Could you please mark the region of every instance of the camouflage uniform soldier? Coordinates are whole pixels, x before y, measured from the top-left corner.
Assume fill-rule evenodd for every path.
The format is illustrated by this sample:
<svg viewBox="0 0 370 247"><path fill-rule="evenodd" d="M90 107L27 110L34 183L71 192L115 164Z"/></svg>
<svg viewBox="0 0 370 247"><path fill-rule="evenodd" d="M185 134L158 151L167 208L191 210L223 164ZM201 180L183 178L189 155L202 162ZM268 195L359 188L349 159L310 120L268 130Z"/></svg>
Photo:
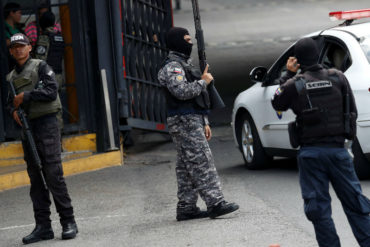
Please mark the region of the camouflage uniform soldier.
<svg viewBox="0 0 370 247"><path fill-rule="evenodd" d="M206 107L205 92L208 85L213 79L212 75L207 72L208 65L203 75L191 63L190 55L192 48L192 42L188 32L186 29L174 27L170 29L167 35L167 45L170 51L164 65L158 74L158 78L166 93L168 117L167 120L169 131L177 149L177 160L176 171L178 186L177 221L208 217L212 218L232 212L240 207L234 203L227 203L224 199L221 189L220 182L214 163L211 151L207 141L211 139L211 131L208 120L208 108ZM196 205L198 197L198 193L205 202L207 206L208 211L201 211Z"/></svg>

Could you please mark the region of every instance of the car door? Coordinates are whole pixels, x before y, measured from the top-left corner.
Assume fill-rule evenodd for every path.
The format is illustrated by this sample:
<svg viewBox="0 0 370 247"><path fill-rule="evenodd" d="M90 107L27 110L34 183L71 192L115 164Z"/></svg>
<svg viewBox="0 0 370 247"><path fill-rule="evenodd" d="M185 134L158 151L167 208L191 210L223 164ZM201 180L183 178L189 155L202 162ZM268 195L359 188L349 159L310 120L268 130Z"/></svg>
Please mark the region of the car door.
<svg viewBox="0 0 370 247"><path fill-rule="evenodd" d="M272 97L280 85L276 80L286 72L286 63L288 58L293 55L293 46L280 57L270 69L267 76L265 81L262 83L263 91L262 89L261 106L261 111L262 115L261 118L260 135L263 140L264 147L268 148L291 149L288 133L288 123L294 120L295 116L291 110L284 112L278 112L273 109L271 102Z"/></svg>

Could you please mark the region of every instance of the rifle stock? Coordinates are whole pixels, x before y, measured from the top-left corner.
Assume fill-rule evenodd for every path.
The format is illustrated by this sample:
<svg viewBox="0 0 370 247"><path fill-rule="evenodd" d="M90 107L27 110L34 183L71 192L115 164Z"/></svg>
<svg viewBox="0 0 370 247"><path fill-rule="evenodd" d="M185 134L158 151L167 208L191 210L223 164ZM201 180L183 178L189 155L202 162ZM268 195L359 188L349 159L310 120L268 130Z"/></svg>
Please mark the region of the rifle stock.
<svg viewBox="0 0 370 247"><path fill-rule="evenodd" d="M17 111L19 117L22 123L22 127L26 140L27 145L32 156L34 163L39 171L45 189L48 189L44 175L42 171L42 167L40 158L38 154L33 136L24 111L20 106ZM13 97L17 96L14 86L12 82L9 82L10 86L10 90Z"/></svg>
<svg viewBox="0 0 370 247"><path fill-rule="evenodd" d="M201 27L200 13L199 8L198 1L196 0L192 0L194 19L196 34L197 43L200 69L202 73L203 73L207 65L206 55L205 50L205 45L203 31ZM208 86L207 88L210 99L210 109L217 109L225 107L225 105L216 88L214 85L214 81L212 81Z"/></svg>

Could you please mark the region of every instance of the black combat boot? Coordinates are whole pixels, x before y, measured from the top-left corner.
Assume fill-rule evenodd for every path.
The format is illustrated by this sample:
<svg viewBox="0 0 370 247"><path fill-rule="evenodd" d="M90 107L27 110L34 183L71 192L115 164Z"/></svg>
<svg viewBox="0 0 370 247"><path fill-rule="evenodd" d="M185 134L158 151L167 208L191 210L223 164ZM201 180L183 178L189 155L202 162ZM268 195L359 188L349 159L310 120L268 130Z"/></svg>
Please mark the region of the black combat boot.
<svg viewBox="0 0 370 247"><path fill-rule="evenodd" d="M78 232L77 224L74 222L69 222L71 223L66 223L66 224L61 227L63 227L62 238L62 239L66 240L67 239L71 239L75 238Z"/></svg>
<svg viewBox="0 0 370 247"><path fill-rule="evenodd" d="M51 225L52 224L40 225L37 224L35 228L32 232L32 233L22 239L22 241L24 244L28 244L37 242L43 240L47 240L55 238L54 237L54 234Z"/></svg>
<svg viewBox="0 0 370 247"><path fill-rule="evenodd" d="M209 215L207 211L203 211L198 207L194 207L193 210L185 211L177 210L177 215L176 217L177 221L181 221L194 219L203 218L209 217Z"/></svg>
<svg viewBox="0 0 370 247"><path fill-rule="evenodd" d="M228 214L235 211L239 209L239 207L238 205L234 203L230 203L225 201L223 201L212 207L208 209L209 217L213 219L219 216L223 215Z"/></svg>

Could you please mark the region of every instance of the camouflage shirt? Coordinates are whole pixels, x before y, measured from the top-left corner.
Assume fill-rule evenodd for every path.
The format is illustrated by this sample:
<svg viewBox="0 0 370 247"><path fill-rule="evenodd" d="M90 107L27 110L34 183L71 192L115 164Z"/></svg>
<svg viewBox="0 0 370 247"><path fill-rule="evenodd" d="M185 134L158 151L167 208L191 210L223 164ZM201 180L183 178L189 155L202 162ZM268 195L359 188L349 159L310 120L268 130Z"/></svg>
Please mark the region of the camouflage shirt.
<svg viewBox="0 0 370 247"><path fill-rule="evenodd" d="M175 61L173 61L166 64L158 73L158 79L161 85L167 88L172 95L178 99L182 100L186 100L194 98L201 94L202 90L208 86L204 80L196 80L191 82L186 79L185 71L180 63ZM186 59L171 51L170 54L178 56L182 59ZM191 59L189 59L185 62L191 64Z"/></svg>

